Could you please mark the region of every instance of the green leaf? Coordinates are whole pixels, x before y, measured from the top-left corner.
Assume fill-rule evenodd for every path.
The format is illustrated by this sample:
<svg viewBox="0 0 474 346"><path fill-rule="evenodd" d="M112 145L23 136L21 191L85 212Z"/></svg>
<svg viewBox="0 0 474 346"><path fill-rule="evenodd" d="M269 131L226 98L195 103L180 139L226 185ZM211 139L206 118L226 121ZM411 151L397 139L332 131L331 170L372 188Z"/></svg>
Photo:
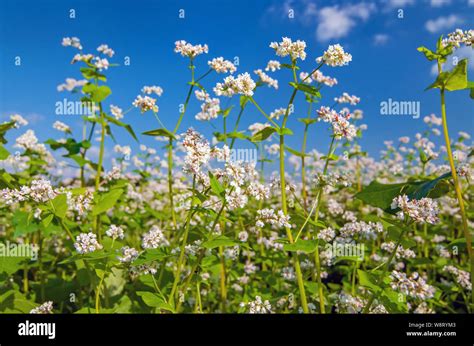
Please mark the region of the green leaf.
<svg viewBox="0 0 474 346"><path fill-rule="evenodd" d="M124 123L104 113L103 113L105 117L109 122L121 127L125 128L128 133L138 142L138 139L136 135L131 126L132 125L126 124Z"/></svg>
<svg viewBox="0 0 474 346"><path fill-rule="evenodd" d="M106 82L106 78L105 75L101 74L94 69L90 68L83 67L79 69L84 77L84 78L89 79L95 79Z"/></svg>
<svg viewBox="0 0 474 346"><path fill-rule="evenodd" d="M141 133L148 136L160 136L169 138L176 139L175 135L171 132L168 130L164 128L159 128L157 129L148 131Z"/></svg>
<svg viewBox="0 0 474 346"><path fill-rule="evenodd" d="M94 84L89 83L83 86L82 91L87 94L89 94L92 101L98 103L103 101L104 100L112 93L110 88L106 86L97 86Z"/></svg>
<svg viewBox="0 0 474 346"><path fill-rule="evenodd" d="M67 197L65 194L61 194L54 199L52 200L53 214L62 219L65 217L68 209L67 201Z"/></svg>
<svg viewBox="0 0 474 346"><path fill-rule="evenodd" d="M172 305L168 304L161 296L155 293L150 292L146 291L140 291L136 292L136 294L141 297L145 304L151 307L158 308L164 310L169 311L173 313L175 312L175 310Z"/></svg>
<svg viewBox="0 0 474 346"><path fill-rule="evenodd" d="M203 247L207 249L211 249L216 248L221 246L226 247L234 246L238 244L239 243L227 237L223 236L219 236L216 238L205 241L202 245Z"/></svg>
<svg viewBox="0 0 474 346"><path fill-rule="evenodd" d="M210 183L212 191L223 201L225 189L224 188L210 171L209 170Z"/></svg>
<svg viewBox="0 0 474 346"><path fill-rule="evenodd" d="M376 277L374 274L358 269L357 271L359 282L360 285L368 288L375 292L376 292L382 289L380 287L377 283Z"/></svg>
<svg viewBox="0 0 474 346"><path fill-rule="evenodd" d="M285 150L286 150L290 153L294 155L300 157L304 157L309 155L307 154L305 154L295 150L287 146L285 146Z"/></svg>
<svg viewBox="0 0 474 346"><path fill-rule="evenodd" d="M284 244L283 246L283 250L285 251L294 252L298 251L306 253L312 253L316 251L317 244L317 240L308 240L298 239L295 243L289 244Z"/></svg>
<svg viewBox="0 0 474 346"><path fill-rule="evenodd" d="M122 195L123 191L122 189L116 189L107 193L102 196L100 196L99 200L92 210L92 215L97 215L107 211L115 205L117 201L120 197Z"/></svg>
<svg viewBox="0 0 474 346"><path fill-rule="evenodd" d="M448 184L442 181L449 177L451 173L447 173L435 179L422 181L391 184L382 184L376 181L371 182L365 189L355 195L355 197L370 205L383 209L388 212L394 212L390 208L393 199L399 195L407 194L410 199L420 199L424 197L437 198L445 194L449 191Z"/></svg>
<svg viewBox="0 0 474 346"><path fill-rule="evenodd" d="M276 130L277 132L280 136L285 135L293 135L293 133L291 129L287 128L279 128Z"/></svg>
<svg viewBox="0 0 474 346"><path fill-rule="evenodd" d="M31 220L30 213L22 211L15 211L12 221L15 231L14 236L17 237L26 234L34 232L38 230L39 226L35 221Z"/></svg>
<svg viewBox="0 0 474 346"><path fill-rule="evenodd" d="M239 104L241 108L244 108L248 101L249 101L249 97L244 95L242 95L239 100Z"/></svg>
<svg viewBox="0 0 474 346"><path fill-rule="evenodd" d="M319 120L312 118L298 118L298 121L304 123L304 124L309 126L310 125L317 122Z"/></svg>
<svg viewBox="0 0 474 346"><path fill-rule="evenodd" d="M452 71L443 72L439 74L435 82L429 86L426 90L434 88L446 89L446 90L450 91L466 89L468 87L467 72L467 59L462 59L464 60L459 61Z"/></svg>
<svg viewBox="0 0 474 346"><path fill-rule="evenodd" d="M251 141L254 142L260 142L267 139L268 138L274 133L278 130L273 127L269 126L264 128L251 137Z"/></svg>
<svg viewBox="0 0 474 346"><path fill-rule="evenodd" d="M437 54L429 49L423 46L421 46L417 48L418 51L423 53L428 60L430 61L435 60L439 58L439 54Z"/></svg>
<svg viewBox="0 0 474 346"><path fill-rule="evenodd" d="M318 98L321 98L321 95L319 91L316 87L303 83L298 83L290 82L289 84L295 88L296 89L304 92L305 93L309 94Z"/></svg>
<svg viewBox="0 0 474 346"><path fill-rule="evenodd" d="M0 160L4 160L8 158L10 155L9 151L0 143Z"/></svg>

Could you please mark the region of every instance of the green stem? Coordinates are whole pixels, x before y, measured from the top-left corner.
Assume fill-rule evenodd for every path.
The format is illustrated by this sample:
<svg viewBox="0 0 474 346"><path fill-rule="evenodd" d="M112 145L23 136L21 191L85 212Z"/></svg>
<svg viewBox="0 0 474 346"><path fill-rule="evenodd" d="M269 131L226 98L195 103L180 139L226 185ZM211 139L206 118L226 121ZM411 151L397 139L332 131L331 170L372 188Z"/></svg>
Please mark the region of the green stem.
<svg viewBox="0 0 474 346"><path fill-rule="evenodd" d="M442 117L443 131L449 163L453 180L453 182L460 209L460 213L462 218L463 233L466 240L468 255L470 262L470 274L471 282L474 282L474 258L472 252L472 242L471 233L468 227L468 222L465 209L463 197L454 162L448 129L447 120L445 98L445 90L440 88L441 102L441 113ZM474 289L471 292L471 303L474 307ZM440 62L438 60L438 71L440 75L442 72L442 67Z"/></svg>
<svg viewBox="0 0 474 346"><path fill-rule="evenodd" d="M405 232L406 228L404 226L401 231L399 237L397 241L394 249L390 256L378 281L383 280L386 274L390 267L390 265L400 245L403 236ZM376 298L377 298L378 294L376 293L372 293L372 294L363 310L363 313L368 313L370 310L370 308Z"/></svg>
<svg viewBox="0 0 474 346"><path fill-rule="evenodd" d="M172 288L170 295L168 299L168 303L171 304L174 300L174 295L175 295L180 278L181 273L184 262L185 252L185 245L186 247L190 226L190 222L193 215L194 200L196 180L196 176L194 174L193 179L193 189L192 187L193 192L191 201L191 205L186 222L185 229L181 246L180 251L180 255L178 260L178 264L173 283Z"/></svg>

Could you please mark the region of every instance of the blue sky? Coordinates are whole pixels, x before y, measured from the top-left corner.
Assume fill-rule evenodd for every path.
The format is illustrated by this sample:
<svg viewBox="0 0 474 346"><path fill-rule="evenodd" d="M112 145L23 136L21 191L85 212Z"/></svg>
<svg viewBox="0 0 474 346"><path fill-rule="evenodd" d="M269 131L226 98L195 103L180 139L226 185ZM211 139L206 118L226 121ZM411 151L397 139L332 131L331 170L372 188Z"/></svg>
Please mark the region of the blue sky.
<svg viewBox="0 0 474 346"><path fill-rule="evenodd" d="M113 94L106 102L128 109L143 85L160 85L165 93L158 101L160 117L167 126L173 127L178 117L178 105L184 101L190 77L186 59L173 52L174 42L181 39L209 45L209 54L197 58L197 76L207 71L207 61L214 57L239 58L238 73L265 67L268 60L278 59L268 46L271 41L280 41L282 36L306 41L308 58L299 65L308 72L315 67L315 60L331 43L339 43L354 56L350 66L339 68L324 67L323 73L338 78L339 84L331 89L324 89L321 105L332 105L334 97L345 91L361 97L362 101L358 107L363 110L368 128L360 144L373 155L378 155L384 141L407 135L411 136L424 129L423 116L433 113L439 115L439 94L435 91L424 92L424 88L433 81L432 66L416 49L420 44L433 47L440 34L450 32L457 28L471 29L474 21L474 0L392 0L372 2L346 1L268 1L242 0L116 1L106 0L44 1L2 0L0 6L0 118L6 119L10 114L18 113L26 117L41 140L61 135L50 127L55 120L68 123L79 137L81 120L77 117L55 115L55 103L65 97L75 99L67 93L58 93L56 89L67 77L82 79L77 66L69 64L76 50L60 46L62 37L78 36L86 52L95 52L97 46L106 42L117 54L110 60L121 65L106 71ZM449 94L447 98L450 130L453 134L460 130L473 133L473 104L466 91ZM254 97L267 112L287 105L290 90L287 84L290 78L288 70L272 74L281 83L278 92L261 87ZM413 119L409 116L380 116L380 103L389 99L421 102L421 118ZM141 115L137 109L125 115L125 122L132 124L137 133L159 127L152 114ZM215 129L208 123L197 122L194 118L200 103L193 97L181 130L191 126L209 136ZM302 125L294 119L307 112L301 95L295 105L296 113L289 125L297 135L289 138L290 146L300 147ZM325 152L329 134L323 125L316 125L311 133L310 146ZM248 106L242 121L242 129L255 122L265 122L253 106ZM120 129L115 131L119 143L136 146L128 135ZM224 76L214 74L203 82L209 91ZM460 55L471 55L470 74L474 73L474 57L471 50L461 50ZM159 143L141 135L140 142L159 148ZM75 9L76 19L69 19L69 9ZM123 65L125 55L131 58L130 66ZM179 9L185 9L185 19L179 19ZM21 66L15 66L14 59L21 56ZM288 18L289 9L294 11L294 18ZM220 130L221 120L212 122ZM403 9L403 18L398 18L399 9ZM230 118L231 125L236 117L235 112ZM114 143L109 139L108 148Z"/></svg>

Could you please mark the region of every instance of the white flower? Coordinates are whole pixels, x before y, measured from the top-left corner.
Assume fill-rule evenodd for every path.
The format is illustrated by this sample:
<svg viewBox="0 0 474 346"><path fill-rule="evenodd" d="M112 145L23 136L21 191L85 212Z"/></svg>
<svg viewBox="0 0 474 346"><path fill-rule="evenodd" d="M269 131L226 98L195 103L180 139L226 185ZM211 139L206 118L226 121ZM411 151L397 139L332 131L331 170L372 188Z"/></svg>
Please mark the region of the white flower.
<svg viewBox="0 0 474 346"><path fill-rule="evenodd" d="M330 242L335 236L335 232L332 228L328 227L329 228L323 229L318 233L317 238L320 239L325 240L323 241Z"/></svg>
<svg viewBox="0 0 474 346"><path fill-rule="evenodd" d="M106 235L112 238L113 239L124 239L124 232L122 228L122 227L111 224L109 228L106 232Z"/></svg>
<svg viewBox="0 0 474 346"><path fill-rule="evenodd" d="M464 31L460 29L457 29L453 32L448 34L447 37L442 40L442 46L446 46L447 44L451 44L456 48L458 48L463 44L467 46L473 46L474 40L474 30L472 29L471 29Z"/></svg>
<svg viewBox="0 0 474 346"><path fill-rule="evenodd" d="M340 104L343 103L348 103L351 105L356 105L360 102L360 98L354 95L352 95L352 96L345 92L344 92L342 96L334 98L335 101Z"/></svg>
<svg viewBox="0 0 474 346"><path fill-rule="evenodd" d="M247 96L253 96L253 91L256 87L256 83L252 79L249 73L245 72L247 73L239 74L236 79L234 76L229 76L224 79L224 83L217 83L214 91L217 96L226 96L230 97L236 94L241 94Z"/></svg>
<svg viewBox="0 0 474 346"><path fill-rule="evenodd" d="M326 64L333 67L347 65L352 59L352 55L344 51L343 47L338 44L330 45L326 51L324 52L323 56L317 58L316 61L318 63L324 62Z"/></svg>
<svg viewBox="0 0 474 346"><path fill-rule="evenodd" d="M234 64L226 59L225 61L223 57L217 57L219 58L215 58L208 62L208 65L214 70L218 73L226 73L230 72L231 74L235 72L237 70Z"/></svg>
<svg viewBox="0 0 474 346"><path fill-rule="evenodd" d="M161 87L157 86L145 86L142 88L142 92L145 94L150 95L154 93L155 94L158 96L162 96L163 92L163 90Z"/></svg>
<svg viewBox="0 0 474 346"><path fill-rule="evenodd" d="M209 161L211 157L211 151L210 146L208 142L202 135L190 128L186 132L183 139L182 144L186 152L185 163L184 161L183 171L187 173L198 174L201 166Z"/></svg>
<svg viewBox="0 0 474 346"><path fill-rule="evenodd" d="M114 146L114 151L117 153L119 153L125 156L130 156L131 152L131 150L130 146L121 146L117 144L117 145Z"/></svg>
<svg viewBox="0 0 474 346"><path fill-rule="evenodd" d="M398 291L411 297L420 299L425 300L433 297L435 292L435 288L427 284L425 280L416 272L413 272L409 277L404 273L398 272L394 270L389 277L392 279L391 285L392 289Z"/></svg>
<svg viewBox="0 0 474 346"><path fill-rule="evenodd" d="M115 120L119 120L123 118L123 110L117 106L113 105L110 105L110 108L111 114L117 119Z"/></svg>
<svg viewBox="0 0 474 346"><path fill-rule="evenodd" d="M133 101L132 105L137 108L140 108L142 114L143 113L150 110L151 110L156 113L159 109L157 105L156 104L156 99L146 96L142 97L141 95L138 95L136 99Z"/></svg>
<svg viewBox="0 0 474 346"><path fill-rule="evenodd" d="M180 40L175 42L175 47L174 51L181 54L182 56L186 56L190 58L194 58L198 55L205 53L208 53L208 48L207 44L203 45L199 44L200 45L193 45L183 40Z"/></svg>
<svg viewBox="0 0 474 346"><path fill-rule="evenodd" d="M53 125L53 128L59 131L67 133L71 133L71 128L67 125L59 121L55 121Z"/></svg>
<svg viewBox="0 0 474 346"><path fill-rule="evenodd" d="M25 126L28 125L28 121L21 116L22 115L16 114L14 114L10 116L10 120L14 122L15 122L15 127L18 128L21 126Z"/></svg>
<svg viewBox="0 0 474 346"><path fill-rule="evenodd" d="M89 253L102 249L102 245L97 242L97 237L95 233L90 232L88 233L82 233L77 236L74 245L75 248L78 253L83 254Z"/></svg>
<svg viewBox="0 0 474 346"><path fill-rule="evenodd" d="M274 60L269 60L265 69L265 71L270 71L275 72L276 70L280 70L281 66L281 63L278 61Z"/></svg>
<svg viewBox="0 0 474 346"><path fill-rule="evenodd" d="M158 226L154 225L152 227L149 232L144 234L143 236L142 243L142 247L145 249L155 249L161 246L165 246L169 245L169 243L166 239L162 231Z"/></svg>
<svg viewBox="0 0 474 346"><path fill-rule="evenodd" d="M245 231L241 231L238 235L239 240L243 242L246 242L248 239L248 233Z"/></svg>
<svg viewBox="0 0 474 346"><path fill-rule="evenodd" d="M265 209L257 210L256 226L262 228L267 223L271 225L275 225L281 228L285 227L287 228L291 228L291 224L289 223L290 217L289 215L285 215L281 209L277 213L272 209L267 208Z"/></svg>
<svg viewBox="0 0 474 346"><path fill-rule="evenodd" d="M101 44L96 50L112 58L115 53L109 46L105 44Z"/></svg>
<svg viewBox="0 0 474 346"><path fill-rule="evenodd" d="M323 74L321 71L317 70L311 75L311 79L317 81L315 82L321 83L327 86L331 87L337 84L338 83L336 78L332 78L328 76L323 75Z"/></svg>
<svg viewBox="0 0 474 346"><path fill-rule="evenodd" d="M109 62L106 58L102 58L96 57L93 59L93 63L98 70L101 71L104 69L107 70L109 66Z"/></svg>
<svg viewBox="0 0 474 346"><path fill-rule="evenodd" d="M260 79L260 81L266 84L270 87L272 87L276 89L278 89L278 82L277 80L270 77L260 69L258 69L253 72L258 75Z"/></svg>
<svg viewBox="0 0 474 346"><path fill-rule="evenodd" d="M139 252L134 248L132 248L128 246L125 246L121 248L121 250L122 256L119 256L117 257L120 262L124 263L128 263L132 262L139 256Z"/></svg>
<svg viewBox="0 0 474 346"><path fill-rule="evenodd" d="M271 48L275 49L277 55L283 57L290 55L291 59L294 60L299 58L304 61L306 57L305 47L306 49L306 44L304 41L298 40L294 42L288 37L283 37L281 42L278 43L273 41L270 45Z"/></svg>
<svg viewBox="0 0 474 346"><path fill-rule="evenodd" d="M466 271L459 269L458 268L451 265L448 265L443 267L443 271L452 274L456 280L457 283L462 287L470 291L472 290L472 284L470 280L470 273Z"/></svg>
<svg viewBox="0 0 474 346"><path fill-rule="evenodd" d="M80 43L80 42L79 38L75 37L66 37L62 39L62 45L66 47L69 46L82 50L82 46Z"/></svg>
<svg viewBox="0 0 474 346"><path fill-rule="evenodd" d="M51 314L53 309L53 303L52 301L48 301L35 308L30 311L30 314Z"/></svg>
<svg viewBox="0 0 474 346"><path fill-rule="evenodd" d="M260 296L256 296L254 301L252 301L246 304L242 303L243 306L248 305L250 314L257 314L272 313L272 309L271 305L268 300L262 301L262 300Z"/></svg>
<svg viewBox="0 0 474 346"><path fill-rule="evenodd" d="M94 58L94 55L90 54L75 54L71 62L73 64L80 61L84 62L88 62Z"/></svg>
<svg viewBox="0 0 474 346"><path fill-rule="evenodd" d="M438 217L439 209L436 201L430 198L423 198L419 200L414 199L410 201L407 195L399 195L392 200L391 209L402 209L396 214L400 219L404 218L405 214L417 222L422 223L427 222L425 223L435 224L439 221Z"/></svg>

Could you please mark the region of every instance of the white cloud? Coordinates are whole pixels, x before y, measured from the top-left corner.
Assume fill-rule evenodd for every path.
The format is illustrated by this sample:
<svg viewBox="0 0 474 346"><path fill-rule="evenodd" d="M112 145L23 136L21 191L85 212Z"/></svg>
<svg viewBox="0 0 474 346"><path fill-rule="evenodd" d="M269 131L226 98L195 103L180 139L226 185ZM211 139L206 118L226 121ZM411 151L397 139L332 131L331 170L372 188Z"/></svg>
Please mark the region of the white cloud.
<svg viewBox="0 0 474 346"><path fill-rule="evenodd" d="M389 36L386 34L375 34L373 40L374 45L378 46L386 44L389 39Z"/></svg>
<svg viewBox="0 0 474 346"><path fill-rule="evenodd" d="M453 14L446 17L440 17L436 19L432 20L428 20L425 25L425 27L429 32L434 33L440 32L444 30L450 29L459 24L463 24L463 20L459 17Z"/></svg>
<svg viewBox="0 0 474 346"><path fill-rule="evenodd" d="M321 8L317 13L318 23L316 33L317 38L321 41L327 41L333 39L338 39L347 36L352 29L357 25L358 21L366 21L375 10L376 8L374 4L360 3L358 4L354 4L342 6L333 6Z"/></svg>
<svg viewBox="0 0 474 346"><path fill-rule="evenodd" d="M451 0L430 0L430 3L432 7L443 7L443 6L451 4Z"/></svg>
<svg viewBox="0 0 474 346"><path fill-rule="evenodd" d="M464 46L459 48L454 51L452 55L450 55L446 62L442 65L443 71L451 70L454 66L455 61L458 62L466 58L468 59L468 69L474 72L474 51L471 47ZM438 76L438 71L437 64L434 64L431 69L430 74L434 76Z"/></svg>
<svg viewBox="0 0 474 346"><path fill-rule="evenodd" d="M406 6L415 4L415 0L388 0L388 4L387 2L388 8L401 8Z"/></svg>
<svg viewBox="0 0 474 346"><path fill-rule="evenodd" d="M474 0L468 0L468 6L473 6L474 8Z"/></svg>

